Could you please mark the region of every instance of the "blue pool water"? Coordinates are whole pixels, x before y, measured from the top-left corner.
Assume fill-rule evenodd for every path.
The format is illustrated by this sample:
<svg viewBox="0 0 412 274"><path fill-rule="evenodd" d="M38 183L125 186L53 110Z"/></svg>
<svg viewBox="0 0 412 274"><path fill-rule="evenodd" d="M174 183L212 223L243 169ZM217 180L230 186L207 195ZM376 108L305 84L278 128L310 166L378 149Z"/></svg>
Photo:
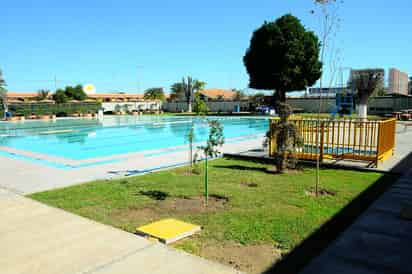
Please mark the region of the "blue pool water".
<svg viewBox="0 0 412 274"><path fill-rule="evenodd" d="M187 144L187 135L193 124L195 135L195 142L202 142L206 140L208 135L208 125L207 120L218 119L224 127L224 135L227 140L245 137L251 135L265 133L268 129L268 120L263 118L241 117L209 117L205 118L193 117L163 116L106 116L102 121L83 119L65 119L54 121L31 121L11 123L0 122L0 145L16 149L76 160L82 160L123 154L133 152L140 152L163 149Z"/></svg>

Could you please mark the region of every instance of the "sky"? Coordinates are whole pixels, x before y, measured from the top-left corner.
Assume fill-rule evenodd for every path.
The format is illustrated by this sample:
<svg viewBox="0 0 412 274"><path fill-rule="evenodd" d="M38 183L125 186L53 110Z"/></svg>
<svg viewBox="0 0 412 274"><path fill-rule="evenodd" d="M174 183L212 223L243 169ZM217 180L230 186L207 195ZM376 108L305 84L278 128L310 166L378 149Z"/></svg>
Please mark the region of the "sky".
<svg viewBox="0 0 412 274"><path fill-rule="evenodd" d="M249 45L252 32L266 21L272 21L288 12L297 16L308 29L320 33L319 17L309 12L314 8L312 0L213 0L203 1L175 0L171 1L163 0L138 1L134 0L81 0L62 1L48 0L25 1L16 0L1 2L0 23L0 68L7 83L9 92L34 92L40 89L54 90L67 85L94 84L98 93L123 91L133 93L141 93L149 87L163 87L167 92L172 84L181 80L183 76L190 76L207 82L207 88L247 88L248 78L242 59ZM410 55L412 21L410 16L412 11L410 0L345 0L339 10L340 25L335 40L340 53L339 67L363 68L367 67L398 68L412 75L412 59ZM330 80L327 71L324 78Z"/></svg>

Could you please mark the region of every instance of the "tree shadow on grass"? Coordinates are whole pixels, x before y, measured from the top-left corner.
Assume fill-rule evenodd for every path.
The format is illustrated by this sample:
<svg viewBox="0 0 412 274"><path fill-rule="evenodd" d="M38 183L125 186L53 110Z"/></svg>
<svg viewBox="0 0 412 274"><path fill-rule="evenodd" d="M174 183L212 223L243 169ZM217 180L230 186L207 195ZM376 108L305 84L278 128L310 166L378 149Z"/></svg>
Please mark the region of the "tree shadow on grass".
<svg viewBox="0 0 412 274"><path fill-rule="evenodd" d="M254 167L239 165L215 165L214 167L218 168L231 169L236 170L253 171L263 172L267 173L268 172L266 167Z"/></svg>
<svg viewBox="0 0 412 274"><path fill-rule="evenodd" d="M164 200L169 197L170 197L170 194L166 192L155 190L151 190L147 191L140 191L139 194L142 195L147 196L154 200Z"/></svg>

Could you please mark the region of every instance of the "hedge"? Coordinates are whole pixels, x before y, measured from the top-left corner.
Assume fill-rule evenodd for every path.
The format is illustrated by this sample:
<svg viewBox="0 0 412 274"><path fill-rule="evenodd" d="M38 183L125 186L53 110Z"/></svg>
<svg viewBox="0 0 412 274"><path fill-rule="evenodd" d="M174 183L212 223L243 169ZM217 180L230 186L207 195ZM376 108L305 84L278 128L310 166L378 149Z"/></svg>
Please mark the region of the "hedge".
<svg viewBox="0 0 412 274"><path fill-rule="evenodd" d="M80 102L78 103L65 103L61 104L47 103L27 103L9 104L8 106L9 112L11 112L13 116L18 116L41 115L54 114L59 116L63 116L68 115L75 113L94 113L103 107L100 102ZM0 106L0 111L3 112L3 108L4 107Z"/></svg>

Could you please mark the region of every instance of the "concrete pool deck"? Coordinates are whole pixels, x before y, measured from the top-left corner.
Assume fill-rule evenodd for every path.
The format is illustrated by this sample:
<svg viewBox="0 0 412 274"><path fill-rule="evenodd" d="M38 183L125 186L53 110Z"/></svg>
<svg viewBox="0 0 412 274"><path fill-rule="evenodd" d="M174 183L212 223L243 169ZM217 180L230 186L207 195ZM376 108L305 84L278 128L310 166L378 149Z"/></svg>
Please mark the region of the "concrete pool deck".
<svg viewBox="0 0 412 274"><path fill-rule="evenodd" d="M76 161L26 152L19 151L3 147L2 151L9 153L15 153L9 156L0 154L0 172L1 176L0 187L21 194L27 194L54 189L87 182L99 179L109 179L141 174L162 169L171 168L188 163L188 145L154 151L148 151L116 155L109 157L83 161ZM227 140L227 143L220 149L224 153L238 153L262 147L263 135L256 135L236 138ZM42 161L47 161L60 164L58 166L54 166L42 163ZM22 157L29 157L38 161L26 160ZM76 168L60 168L60 166L65 167L73 166ZM93 162L98 164L87 165L88 163Z"/></svg>
<svg viewBox="0 0 412 274"><path fill-rule="evenodd" d="M239 272L231 268L168 247L160 243L152 242L133 234L105 225L84 218L40 203L0 188L0 273L7 274L29 273L34 274L81 274L126 274L143 273L166 274L170 273L221 274L233 274Z"/></svg>

